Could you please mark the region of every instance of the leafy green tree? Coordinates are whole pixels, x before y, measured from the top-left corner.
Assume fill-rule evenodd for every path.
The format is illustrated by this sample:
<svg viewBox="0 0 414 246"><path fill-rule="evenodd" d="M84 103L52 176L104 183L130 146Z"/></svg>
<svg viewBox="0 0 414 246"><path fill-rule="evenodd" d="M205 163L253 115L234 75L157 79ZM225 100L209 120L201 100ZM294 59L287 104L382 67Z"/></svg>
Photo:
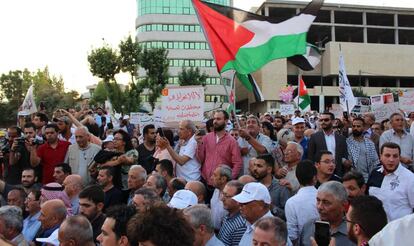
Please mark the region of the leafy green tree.
<svg viewBox="0 0 414 246"><path fill-rule="evenodd" d="M90 103L92 105L104 105L105 101L108 99L108 94L105 85L103 81L100 81L97 85L91 98Z"/></svg>
<svg viewBox="0 0 414 246"><path fill-rule="evenodd" d="M179 81L179 85L182 86L196 85L200 85L205 86L208 76L204 71L201 75L199 68L197 67L190 67L188 68L182 67L182 71L178 74Z"/></svg>
<svg viewBox="0 0 414 246"><path fill-rule="evenodd" d="M30 86L30 72L26 69L23 71L20 70L10 71L6 74L2 74L0 77L0 85L1 89L0 98L6 100L17 109L20 106L24 99L26 92Z"/></svg>
<svg viewBox="0 0 414 246"><path fill-rule="evenodd" d="M138 42L132 40L131 36L129 36L126 40L122 41L119 45L120 53L120 61L121 71L130 74L132 83L135 83L135 80L141 59L141 51L142 51L141 47L138 43Z"/></svg>
<svg viewBox="0 0 414 246"><path fill-rule="evenodd" d="M358 88L353 88L352 91L354 96L357 97L368 97L368 96L362 89Z"/></svg>
<svg viewBox="0 0 414 246"><path fill-rule="evenodd" d="M140 109L141 103L141 99L140 94L141 94L143 90L139 86L132 82L131 82L125 91L125 99L126 97L125 104L126 112L136 112Z"/></svg>
<svg viewBox="0 0 414 246"><path fill-rule="evenodd" d="M165 87L168 82L169 73L168 75L169 63L167 56L168 52L163 48L157 48L155 49L144 49L141 62L141 67L145 69L146 73L146 77L141 81L138 86L148 89L148 100L151 106L152 110L154 110L156 101L160 96L162 91Z"/></svg>

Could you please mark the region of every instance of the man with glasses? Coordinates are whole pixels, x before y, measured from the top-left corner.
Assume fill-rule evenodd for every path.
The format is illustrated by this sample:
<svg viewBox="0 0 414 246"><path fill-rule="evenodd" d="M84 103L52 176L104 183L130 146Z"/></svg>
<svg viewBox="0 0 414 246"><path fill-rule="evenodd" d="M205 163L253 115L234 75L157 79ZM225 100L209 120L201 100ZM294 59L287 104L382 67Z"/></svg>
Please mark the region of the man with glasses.
<svg viewBox="0 0 414 246"><path fill-rule="evenodd" d="M242 215L247 221L247 228L239 244L241 246L248 246L252 245L253 233L256 221L262 218L269 217L274 217L270 211L271 203L271 198L268 189L263 184L259 183L247 183L243 188L241 193L233 197L234 200L240 204L240 211Z"/></svg>
<svg viewBox="0 0 414 246"><path fill-rule="evenodd" d="M38 219L40 215L40 198L41 194L40 190L35 189L30 192L26 198L25 203L25 209L29 214L27 218L23 220L23 230L22 232L24 237L26 241L31 242L34 238L36 234L39 230L41 226L41 222Z"/></svg>
<svg viewBox="0 0 414 246"><path fill-rule="evenodd" d="M379 160L374 143L363 135L365 122L363 118L355 118L352 122L352 136L348 137L346 141L348 149L349 158L352 162L355 169L363 174L366 183L371 172L380 164Z"/></svg>
<svg viewBox="0 0 414 246"><path fill-rule="evenodd" d="M315 187L317 188L322 184L329 181L337 181L342 182L341 178L338 175L334 174L335 168L335 160L332 153L331 152L326 150L323 150L318 153L316 160L315 166L317 170L317 181Z"/></svg>
<svg viewBox="0 0 414 246"><path fill-rule="evenodd" d="M318 152L322 150L329 150L332 154L335 161L335 172L338 176L342 176L345 171L351 167L352 163L347 159L348 157L346 141L345 137L333 131L333 127L334 115L329 112L325 112L320 115L319 121L322 130L317 132L312 135L309 141L308 148L308 159L315 161L317 156Z"/></svg>
<svg viewBox="0 0 414 246"><path fill-rule="evenodd" d="M219 232L217 236L226 246L234 246L238 245L243 235L246 230L246 221L243 217L240 212L240 204L231 198L237 195L241 192L243 188L243 184L238 181L234 180L227 183L224 188L220 199L223 203L223 208L229 213L224 218Z"/></svg>
<svg viewBox="0 0 414 246"><path fill-rule="evenodd" d="M387 217L382 204L380 200L373 196L360 196L352 200L350 206L346 215L347 226L348 232L348 238L359 246L367 245L368 241L387 224Z"/></svg>

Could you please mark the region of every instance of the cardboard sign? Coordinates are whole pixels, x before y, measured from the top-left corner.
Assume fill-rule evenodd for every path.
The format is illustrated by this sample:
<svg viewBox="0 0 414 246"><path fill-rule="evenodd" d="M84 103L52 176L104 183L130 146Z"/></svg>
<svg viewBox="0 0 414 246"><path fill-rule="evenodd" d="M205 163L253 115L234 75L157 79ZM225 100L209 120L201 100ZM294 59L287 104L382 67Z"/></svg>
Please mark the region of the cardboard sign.
<svg viewBox="0 0 414 246"><path fill-rule="evenodd" d="M376 95L370 97L371 101L371 105L378 105L390 103L394 103L394 97L392 93L388 93L384 94Z"/></svg>
<svg viewBox="0 0 414 246"><path fill-rule="evenodd" d="M400 109L401 109L407 113L414 112L414 90L405 90L407 91L402 91L399 96L399 103Z"/></svg>
<svg viewBox="0 0 414 246"><path fill-rule="evenodd" d="M380 122L386 119L389 119L390 115L396 112L399 112L399 104L394 102L393 103L381 104L377 104L371 105L371 109L375 116L376 120L376 122Z"/></svg>
<svg viewBox="0 0 414 246"><path fill-rule="evenodd" d="M203 120L204 106L204 88L200 86L184 86L182 87L171 87L164 89L162 93L161 104L161 121L166 123L169 122L179 122L183 120L191 120L195 122L200 122Z"/></svg>
<svg viewBox="0 0 414 246"><path fill-rule="evenodd" d="M341 105L342 104L332 104L331 109L328 111L334 114L335 118L342 118L343 114L343 110L344 111Z"/></svg>
<svg viewBox="0 0 414 246"><path fill-rule="evenodd" d="M153 122L153 117L149 115L146 113L135 112L131 112L130 115L130 123L133 124L138 124L142 127L146 125L154 123Z"/></svg>
<svg viewBox="0 0 414 246"><path fill-rule="evenodd" d="M286 116L295 114L294 113L295 109L294 105L290 104L281 104L280 107L280 111L281 115Z"/></svg>

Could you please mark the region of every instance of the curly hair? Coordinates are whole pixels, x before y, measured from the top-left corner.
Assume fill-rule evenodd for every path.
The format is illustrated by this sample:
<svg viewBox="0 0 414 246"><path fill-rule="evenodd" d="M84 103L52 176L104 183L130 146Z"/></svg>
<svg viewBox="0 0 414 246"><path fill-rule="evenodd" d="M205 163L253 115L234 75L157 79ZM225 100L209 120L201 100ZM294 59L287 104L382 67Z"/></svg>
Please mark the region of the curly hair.
<svg viewBox="0 0 414 246"><path fill-rule="evenodd" d="M162 246L166 245L173 246L192 246L195 239L193 230L190 224L186 220L182 212L181 211L167 206L163 204L157 204L144 213L139 213L132 217L128 223L127 234L130 245L137 245L141 242L149 241L158 246Z"/></svg>

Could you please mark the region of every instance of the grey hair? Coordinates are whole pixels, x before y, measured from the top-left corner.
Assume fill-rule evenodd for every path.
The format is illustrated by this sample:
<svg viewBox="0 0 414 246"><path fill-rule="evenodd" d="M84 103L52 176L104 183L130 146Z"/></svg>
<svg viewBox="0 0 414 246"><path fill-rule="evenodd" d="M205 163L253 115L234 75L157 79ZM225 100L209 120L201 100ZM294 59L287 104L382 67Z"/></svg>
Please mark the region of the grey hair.
<svg viewBox="0 0 414 246"><path fill-rule="evenodd" d="M223 164L218 166L220 172L220 176L224 176L227 178L227 182L228 181L232 180L232 169L227 165Z"/></svg>
<svg viewBox="0 0 414 246"><path fill-rule="evenodd" d="M167 189L167 182L165 178L161 175L157 173L154 173L149 176L154 176L156 179L155 185L157 189L161 189L163 190L161 195L163 195L164 194L166 189Z"/></svg>
<svg viewBox="0 0 414 246"><path fill-rule="evenodd" d="M75 241L76 245L85 245L88 243L93 242L93 231L92 227L90 223L86 217L79 215L75 215L77 216L72 216L67 218L62 224L61 228L59 229L64 231L63 236L65 240L71 240L71 239Z"/></svg>
<svg viewBox="0 0 414 246"><path fill-rule="evenodd" d="M144 181L147 179L147 173L145 169L146 168L144 168L140 165L132 165L130 168L130 170L139 170L139 178Z"/></svg>
<svg viewBox="0 0 414 246"><path fill-rule="evenodd" d="M88 135L90 134L89 129L85 126L79 126L81 127L77 127L76 130L83 130L87 136Z"/></svg>
<svg viewBox="0 0 414 246"><path fill-rule="evenodd" d="M297 150L300 154L300 159L302 159L304 152L304 150L302 146L298 143L293 141L289 141L287 144L287 145L291 144L295 145Z"/></svg>
<svg viewBox="0 0 414 246"><path fill-rule="evenodd" d="M236 191L235 195L239 194L242 191L244 184L237 180L233 180L229 181L226 185L226 186L233 187L237 190Z"/></svg>
<svg viewBox="0 0 414 246"><path fill-rule="evenodd" d="M347 201L348 199L348 195L346 190L342 184L340 182L336 181L330 181L323 183L318 189L318 193L321 192L332 194L335 198L342 202Z"/></svg>
<svg viewBox="0 0 414 246"><path fill-rule="evenodd" d="M202 225L204 225L209 233L214 233L214 224L213 224L211 211L206 205L202 204L198 204L184 209L183 211L185 215L189 216L189 218L190 222L193 227L198 228Z"/></svg>
<svg viewBox="0 0 414 246"><path fill-rule="evenodd" d="M287 227L286 223L281 219L277 217L267 217L259 219L255 224L255 228L258 228L265 231L270 231L274 233L274 238L279 243L276 245L285 245L287 241L288 234Z"/></svg>
<svg viewBox="0 0 414 246"><path fill-rule="evenodd" d="M156 192L152 189L144 187L142 187L135 191L134 195L142 195L147 202L149 202L149 204L153 204L155 202L160 201L160 198Z"/></svg>
<svg viewBox="0 0 414 246"><path fill-rule="evenodd" d="M194 134L196 132L197 128L194 122L190 120L184 120L181 122L185 123L186 128L190 130L192 130L190 131Z"/></svg>
<svg viewBox="0 0 414 246"><path fill-rule="evenodd" d="M4 207L0 207L0 217L4 222L6 228L13 228L16 232L21 232L23 228L23 220L22 211L19 207L15 206L2 206Z"/></svg>
<svg viewBox="0 0 414 246"><path fill-rule="evenodd" d="M247 121L248 119L252 119L256 120L257 124L260 125L260 121L259 118L254 115L250 115L247 117Z"/></svg>

